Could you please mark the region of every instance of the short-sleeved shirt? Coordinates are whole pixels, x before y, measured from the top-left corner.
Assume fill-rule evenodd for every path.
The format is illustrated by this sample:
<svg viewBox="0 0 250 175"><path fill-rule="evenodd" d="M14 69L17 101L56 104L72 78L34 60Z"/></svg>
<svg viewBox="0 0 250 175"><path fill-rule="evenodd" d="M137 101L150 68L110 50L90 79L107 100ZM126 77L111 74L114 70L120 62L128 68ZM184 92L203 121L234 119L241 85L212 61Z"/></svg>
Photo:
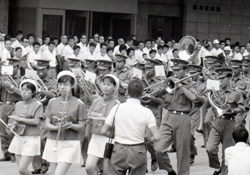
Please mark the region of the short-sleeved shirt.
<svg viewBox="0 0 250 175"><path fill-rule="evenodd" d="M54 98L50 100L46 109L45 113L46 117L51 119L51 124L55 125L55 126L60 124L63 115L64 119L63 120L63 125L67 122L71 122L74 124L78 124L80 120L81 121L84 121L86 118L86 109L84 103L80 100L73 96L71 96L68 100L68 102L65 102L61 96L60 97ZM59 140L79 140L78 133L78 132L72 129L66 129L66 130L60 132ZM48 138L53 139L55 140L57 136L58 131L49 131ZM65 110L64 108L65 105Z"/></svg>
<svg viewBox="0 0 250 175"><path fill-rule="evenodd" d="M126 102L119 105L114 106L110 112L105 122L107 124L111 126L112 126L113 122L113 120L115 120L114 124L115 128L115 136L114 140L119 143L124 144L139 144L144 142L144 138L146 130L146 129L151 127L156 126L156 121L154 116L151 110L142 106L139 99L129 98Z"/></svg>
<svg viewBox="0 0 250 175"><path fill-rule="evenodd" d="M23 118L29 119L42 118L43 116L43 104L38 101L34 99L33 103L27 104L23 101L18 102L15 106L14 115L17 115ZM40 135L40 131L38 126L34 125L30 125L22 122L18 122L16 128L18 134L26 136L35 136Z"/></svg>
<svg viewBox="0 0 250 175"><path fill-rule="evenodd" d="M55 94L56 96L57 92L57 84L56 80L48 75L46 77L42 79L43 83L44 83L48 90L49 91ZM47 105L49 99L47 97L47 101L46 99L43 103L42 101L43 105Z"/></svg>
<svg viewBox="0 0 250 175"><path fill-rule="evenodd" d="M8 65L9 61L6 59L11 58L11 56L9 50L8 51L5 47L2 52L2 55L0 55L1 59L1 61L4 65Z"/></svg>

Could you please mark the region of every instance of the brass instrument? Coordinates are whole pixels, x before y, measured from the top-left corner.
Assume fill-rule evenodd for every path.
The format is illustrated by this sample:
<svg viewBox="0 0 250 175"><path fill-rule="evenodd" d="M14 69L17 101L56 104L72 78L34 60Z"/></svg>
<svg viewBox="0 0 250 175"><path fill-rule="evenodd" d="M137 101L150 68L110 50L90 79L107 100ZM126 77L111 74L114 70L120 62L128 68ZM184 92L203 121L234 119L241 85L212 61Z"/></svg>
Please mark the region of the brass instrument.
<svg viewBox="0 0 250 175"><path fill-rule="evenodd" d="M187 60L191 63L189 64L195 64L195 61L194 63L196 56L197 58L198 52L198 45L195 38L191 36L184 36L179 42L179 52L178 54L180 59Z"/></svg>
<svg viewBox="0 0 250 175"><path fill-rule="evenodd" d="M179 80L174 79L176 78L171 78L171 77L165 80L164 83L164 87L166 88L167 92L171 92L176 89L176 85L181 82L186 80L192 77L198 75L196 74L200 74L200 72L196 72L198 73L193 74Z"/></svg>
<svg viewBox="0 0 250 175"><path fill-rule="evenodd" d="M13 76L7 75L0 75L0 82L3 86L4 82L8 82L13 85L14 85L14 87L18 88L18 85L17 84L12 77ZM14 90L13 89L9 87L5 87L6 90L10 93L14 93Z"/></svg>
<svg viewBox="0 0 250 175"><path fill-rule="evenodd" d="M208 92L208 100L210 104L216 111L218 117L220 117L230 109L230 107L227 103L227 97L225 93L221 90L217 90L219 91L212 91Z"/></svg>

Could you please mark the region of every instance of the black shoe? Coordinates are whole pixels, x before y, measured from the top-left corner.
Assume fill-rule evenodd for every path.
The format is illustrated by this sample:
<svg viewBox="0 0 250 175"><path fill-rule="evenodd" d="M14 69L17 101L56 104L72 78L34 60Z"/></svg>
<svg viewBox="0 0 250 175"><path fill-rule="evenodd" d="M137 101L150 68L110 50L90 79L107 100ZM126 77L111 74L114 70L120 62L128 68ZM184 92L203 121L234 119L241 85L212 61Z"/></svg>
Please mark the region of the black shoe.
<svg viewBox="0 0 250 175"><path fill-rule="evenodd" d="M202 145L201 148L205 148L205 145Z"/></svg>
<svg viewBox="0 0 250 175"><path fill-rule="evenodd" d="M34 174L41 174L41 169L35 169L35 170L30 173Z"/></svg>
<svg viewBox="0 0 250 175"><path fill-rule="evenodd" d="M41 170L41 174L45 174L49 169L49 165L44 163L43 162Z"/></svg>
<svg viewBox="0 0 250 175"><path fill-rule="evenodd" d="M176 152L176 148L174 147L173 147L167 152L171 153L175 153Z"/></svg>
<svg viewBox="0 0 250 175"><path fill-rule="evenodd" d="M157 170L158 166L158 165L157 161L153 161L152 163L151 161L151 171L153 172Z"/></svg>
<svg viewBox="0 0 250 175"><path fill-rule="evenodd" d="M221 173L221 169L218 171L214 171L213 175L219 175Z"/></svg>
<svg viewBox="0 0 250 175"><path fill-rule="evenodd" d="M195 159L195 155L191 155L190 158L190 165L192 165L193 164Z"/></svg>
<svg viewBox="0 0 250 175"><path fill-rule="evenodd" d="M1 157L0 161L10 161L11 159L11 157L10 156L6 156L2 158Z"/></svg>
<svg viewBox="0 0 250 175"><path fill-rule="evenodd" d="M175 171L173 170L170 172L168 172L168 175L177 175Z"/></svg>
<svg viewBox="0 0 250 175"><path fill-rule="evenodd" d="M203 134L203 130L197 129L196 128L196 132Z"/></svg>
<svg viewBox="0 0 250 175"><path fill-rule="evenodd" d="M84 162L81 166L81 167L85 167L86 166L86 162Z"/></svg>

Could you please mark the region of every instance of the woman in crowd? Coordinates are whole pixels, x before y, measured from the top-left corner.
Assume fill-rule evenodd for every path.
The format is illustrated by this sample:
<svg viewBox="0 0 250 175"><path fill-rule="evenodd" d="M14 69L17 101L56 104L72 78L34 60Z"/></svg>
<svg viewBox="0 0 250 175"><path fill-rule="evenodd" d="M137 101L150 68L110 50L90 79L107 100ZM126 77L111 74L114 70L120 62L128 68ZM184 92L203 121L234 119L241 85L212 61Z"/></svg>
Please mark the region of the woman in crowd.
<svg viewBox="0 0 250 175"><path fill-rule="evenodd" d="M96 175L98 170L97 165L98 161L103 158L103 170L104 174L107 174L108 164L108 159L104 159L104 155L105 146L108 141L108 137L101 135L101 129L105 121L105 117L107 117L110 111L119 101L117 101L117 96L115 95L118 89L119 85L119 80L114 75L108 74L103 77L103 78L101 82L102 90L104 95L101 97L94 100L89 110L88 117L88 118L92 119L95 118L97 119L92 120L92 135L88 148L88 155L86 163L86 170L88 175Z"/></svg>
<svg viewBox="0 0 250 175"><path fill-rule="evenodd" d="M46 118L45 126L49 133L47 139L43 156L43 160L44 159L50 162L50 167L52 175L66 175L72 163L80 163L81 152L80 147L80 142L78 134L84 129L84 121L86 117L86 109L84 103L80 100L74 97L74 91L76 83L76 79L74 74L69 71L63 71L58 74L57 79L58 88L60 96L56 98L51 99L49 102L45 112Z"/></svg>
<svg viewBox="0 0 250 175"><path fill-rule="evenodd" d="M16 103L14 113L14 114L8 117L13 120L14 120L12 126L11 124L11 129L16 130L16 132L20 137L15 136L12 141L9 148L9 152L14 153L16 156L17 163L19 168L19 175L31 175L31 173L28 169L29 164L31 163L34 156L40 155L40 135L39 126L41 119L43 115L43 105L38 101L34 98L37 91L38 90L36 82L32 80L27 79L21 82L20 87L21 94L23 101Z"/></svg>

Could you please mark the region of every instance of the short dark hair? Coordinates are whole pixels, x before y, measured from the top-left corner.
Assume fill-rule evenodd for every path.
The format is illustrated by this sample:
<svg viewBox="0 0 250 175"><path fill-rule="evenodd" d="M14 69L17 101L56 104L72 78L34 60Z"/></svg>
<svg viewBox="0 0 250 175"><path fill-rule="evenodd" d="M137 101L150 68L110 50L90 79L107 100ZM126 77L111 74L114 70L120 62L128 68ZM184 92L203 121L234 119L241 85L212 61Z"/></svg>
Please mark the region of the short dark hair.
<svg viewBox="0 0 250 175"><path fill-rule="evenodd" d="M22 52L22 48L21 47L17 47L16 46L15 51L18 51L20 49Z"/></svg>
<svg viewBox="0 0 250 175"><path fill-rule="evenodd" d="M96 44L91 42L89 45L89 47L96 47Z"/></svg>
<svg viewBox="0 0 250 175"><path fill-rule="evenodd" d="M172 52L173 54L175 51L179 51L177 49L173 49Z"/></svg>
<svg viewBox="0 0 250 175"><path fill-rule="evenodd" d="M107 50L108 53L111 49L113 52L114 49L110 47L108 47Z"/></svg>
<svg viewBox="0 0 250 175"><path fill-rule="evenodd" d="M85 33L81 33L80 38L82 38L82 36L86 36L87 39L87 35Z"/></svg>
<svg viewBox="0 0 250 175"><path fill-rule="evenodd" d="M29 37L34 37L35 39L35 34L31 33L30 33L28 34L27 35L27 39L31 38Z"/></svg>
<svg viewBox="0 0 250 175"><path fill-rule="evenodd" d="M128 56L131 51L135 51L135 49L131 47L127 49L127 54Z"/></svg>
<svg viewBox="0 0 250 175"><path fill-rule="evenodd" d="M152 43L152 40L151 39L147 39L146 38L145 43L149 42Z"/></svg>
<svg viewBox="0 0 250 175"><path fill-rule="evenodd" d="M156 53L158 52L154 49L151 49L149 52L149 54Z"/></svg>
<svg viewBox="0 0 250 175"><path fill-rule="evenodd" d="M246 127L240 126L238 127L236 127L233 131L232 135L235 142L235 143L240 142L244 142L246 143L248 139L249 133L248 135L248 131L244 128Z"/></svg>
<svg viewBox="0 0 250 175"><path fill-rule="evenodd" d="M115 42L115 40L113 39L108 39L108 43L113 42L111 41Z"/></svg>
<svg viewBox="0 0 250 175"><path fill-rule="evenodd" d="M133 80L129 82L128 89L128 95L133 98L140 98L143 92L143 83L139 80Z"/></svg>
<svg viewBox="0 0 250 175"><path fill-rule="evenodd" d="M54 41L50 41L48 44L49 46L52 45L56 45Z"/></svg>
<svg viewBox="0 0 250 175"><path fill-rule="evenodd" d="M73 48L73 50L80 49L81 49L80 46L76 45L74 45Z"/></svg>
<svg viewBox="0 0 250 175"><path fill-rule="evenodd" d="M121 51L122 50L127 50L127 46L125 44L121 44L119 48L120 53Z"/></svg>
<svg viewBox="0 0 250 175"><path fill-rule="evenodd" d="M246 46L244 45L240 45L239 48L240 50L242 47L246 48Z"/></svg>
<svg viewBox="0 0 250 175"><path fill-rule="evenodd" d="M163 46L162 45L158 45L157 48L157 50L162 49L163 49Z"/></svg>
<svg viewBox="0 0 250 175"><path fill-rule="evenodd" d="M28 89L32 91L32 98L34 98L36 94L36 89L35 85L31 84L33 83L25 82L27 83L23 83L21 87L23 87L25 84L27 88Z"/></svg>
<svg viewBox="0 0 250 175"><path fill-rule="evenodd" d="M104 45L105 46L107 47L107 44L105 43L101 43L100 46L101 49Z"/></svg>
<svg viewBox="0 0 250 175"><path fill-rule="evenodd" d="M169 50L169 46L165 44L163 47L163 49L166 48L168 48Z"/></svg>
<svg viewBox="0 0 250 175"><path fill-rule="evenodd" d="M222 40L221 39L220 44L225 43L225 42L226 41Z"/></svg>
<svg viewBox="0 0 250 175"><path fill-rule="evenodd" d="M69 37L68 35L68 40L73 39L74 41L74 36L70 35Z"/></svg>
<svg viewBox="0 0 250 175"><path fill-rule="evenodd" d="M15 36L20 35L18 34L23 34L23 31L19 30L17 30L15 34Z"/></svg>
<svg viewBox="0 0 250 175"><path fill-rule="evenodd" d="M40 43L39 42L35 42L32 44L34 48L35 45L38 45L40 48Z"/></svg>

